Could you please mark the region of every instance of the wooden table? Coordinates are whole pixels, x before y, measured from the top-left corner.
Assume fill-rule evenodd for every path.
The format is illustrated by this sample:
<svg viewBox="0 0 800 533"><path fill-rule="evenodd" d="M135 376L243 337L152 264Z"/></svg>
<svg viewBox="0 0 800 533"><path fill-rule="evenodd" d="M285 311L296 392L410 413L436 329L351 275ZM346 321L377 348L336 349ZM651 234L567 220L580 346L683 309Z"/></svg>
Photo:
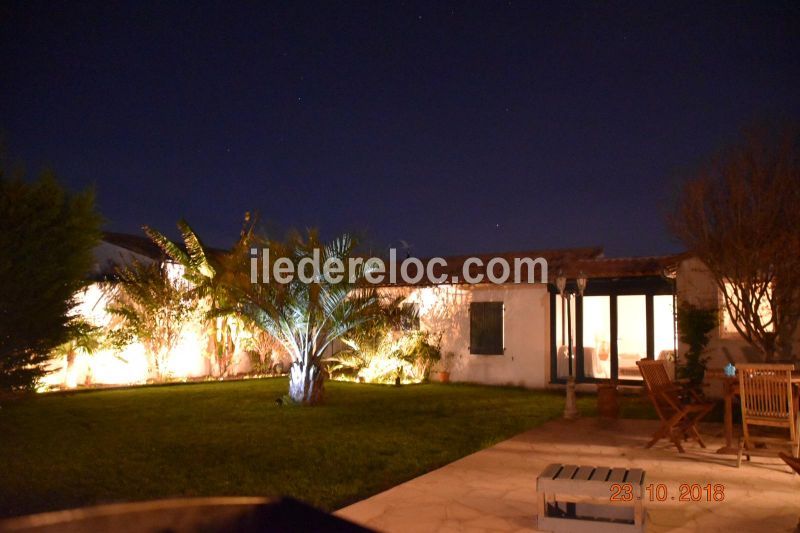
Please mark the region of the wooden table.
<svg viewBox="0 0 800 533"><path fill-rule="evenodd" d="M734 444L733 431L733 398L739 394L739 381L738 376L733 377L725 375L722 370L710 370L706 374L706 378L715 379L721 381L723 385L724 409L724 427L725 445L718 449L715 453L722 454L738 454L739 449L738 444ZM800 389L800 374L793 372L791 381L796 389ZM795 394L794 400L796 405L799 395Z"/></svg>

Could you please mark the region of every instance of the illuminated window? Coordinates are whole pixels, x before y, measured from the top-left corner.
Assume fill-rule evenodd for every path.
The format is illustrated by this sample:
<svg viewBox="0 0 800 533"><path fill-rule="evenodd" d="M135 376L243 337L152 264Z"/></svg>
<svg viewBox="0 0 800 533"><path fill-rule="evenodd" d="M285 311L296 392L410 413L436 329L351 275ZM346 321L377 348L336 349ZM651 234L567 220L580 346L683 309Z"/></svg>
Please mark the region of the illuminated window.
<svg viewBox="0 0 800 533"><path fill-rule="evenodd" d="M771 289L768 289L767 294L760 299L758 310L758 314L762 324L766 331L774 331L774 325L772 322L772 313L768 298L771 296ZM724 334L738 334L734 321L728 310L725 300L724 295L720 294L720 307L722 310L722 317L721 326ZM731 283L725 283L726 293L731 296L738 307L738 296Z"/></svg>
<svg viewBox="0 0 800 533"><path fill-rule="evenodd" d="M672 286L669 281L660 278L641 280L595 280L590 288L591 292L575 299L569 321L562 314L562 302L559 293L551 293L550 325L551 339L550 378L557 383L569 377L570 362L568 345L570 336L567 330L571 321L573 352L573 373L579 381L613 380L628 381L642 381L637 362L644 358L665 361L669 370L674 366L675 332Z"/></svg>
<svg viewBox="0 0 800 533"><path fill-rule="evenodd" d="M646 295L622 295L617 297L617 310L618 324L617 328L618 372L620 379L640 380L641 376L636 362L647 357L647 320Z"/></svg>
<svg viewBox="0 0 800 533"><path fill-rule="evenodd" d="M676 344L676 330L674 322L674 316L673 295L655 295L653 298L653 326L654 356L656 360L664 361L671 376L674 376L674 356Z"/></svg>
<svg viewBox="0 0 800 533"><path fill-rule="evenodd" d="M611 317L610 310L610 296L585 296L583 300L583 342L584 364L584 376L608 380L611 376L611 359L610 355L611 339L610 321Z"/></svg>

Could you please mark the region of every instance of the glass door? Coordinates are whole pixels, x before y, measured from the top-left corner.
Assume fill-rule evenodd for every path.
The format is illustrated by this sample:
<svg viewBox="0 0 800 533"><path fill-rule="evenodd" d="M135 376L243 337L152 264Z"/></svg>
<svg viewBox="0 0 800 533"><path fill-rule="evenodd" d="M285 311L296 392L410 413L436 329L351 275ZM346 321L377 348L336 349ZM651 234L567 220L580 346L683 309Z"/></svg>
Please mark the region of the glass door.
<svg viewBox="0 0 800 533"><path fill-rule="evenodd" d="M641 374L636 363L642 359L664 360L670 373L674 368L675 331L672 287L663 280L637 281L636 285L624 285L618 280L600 280L590 285L588 294L573 299L571 318L573 344L573 373L577 379L589 381L615 379L622 381L641 381ZM550 361L551 379L556 382L564 382L569 375L568 337L566 316L562 322L562 303L559 293L551 293L550 322L551 341L550 348Z"/></svg>
<svg viewBox="0 0 800 533"><path fill-rule="evenodd" d="M647 304L645 295L619 295L617 299L617 338L618 376L619 380L642 380L641 375L635 362L647 357Z"/></svg>
<svg viewBox="0 0 800 533"><path fill-rule="evenodd" d="M588 378L607 379L611 378L611 319L610 296L584 296L583 301L583 328L582 326L584 376Z"/></svg>
<svg viewBox="0 0 800 533"><path fill-rule="evenodd" d="M656 360L661 360L665 361L668 371L674 380L675 376L675 363L676 331L674 320L673 295L655 295L653 298L653 318L654 340L654 356Z"/></svg>
<svg viewBox="0 0 800 533"><path fill-rule="evenodd" d="M566 314L566 298L564 301L564 308L562 314L562 300L560 295L555 295L555 315L556 375L558 379L566 379L569 375L569 369L570 365L568 343L569 335L568 326L571 325L572 329L572 336L573 374L577 376L577 356L576 319L576 302L574 297L569 307L570 309L571 321Z"/></svg>

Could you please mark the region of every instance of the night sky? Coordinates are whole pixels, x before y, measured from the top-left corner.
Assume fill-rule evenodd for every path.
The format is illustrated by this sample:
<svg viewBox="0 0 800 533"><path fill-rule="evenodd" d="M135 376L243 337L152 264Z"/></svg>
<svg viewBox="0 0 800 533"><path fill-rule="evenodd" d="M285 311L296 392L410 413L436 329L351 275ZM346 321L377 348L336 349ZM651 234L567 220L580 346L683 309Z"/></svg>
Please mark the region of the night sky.
<svg viewBox="0 0 800 533"><path fill-rule="evenodd" d="M742 125L764 115L799 116L800 100L800 2L725 2L716 6L584 3L545 4L538 2L316 2L196 4L175 1L158 3L2 2L0 9L0 123L10 155L25 160L32 171L49 164L72 189L95 185L108 230L135 232L145 223L174 234L174 222L183 215L211 245L228 246L236 236L244 211L257 209L272 228L317 226L326 236L357 229L378 246L412 242L415 256L603 244L607 255L651 255L680 250L663 222L681 175L733 136Z"/></svg>

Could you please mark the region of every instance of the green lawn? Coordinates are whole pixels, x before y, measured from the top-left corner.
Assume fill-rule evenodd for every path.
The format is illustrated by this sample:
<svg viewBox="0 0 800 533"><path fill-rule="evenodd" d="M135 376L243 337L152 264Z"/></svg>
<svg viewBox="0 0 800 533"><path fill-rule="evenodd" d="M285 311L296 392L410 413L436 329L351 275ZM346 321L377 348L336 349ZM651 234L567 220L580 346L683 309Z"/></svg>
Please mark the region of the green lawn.
<svg viewBox="0 0 800 533"><path fill-rule="evenodd" d="M431 384L396 387L331 382L326 384L326 404L315 408L278 407L274 401L288 389L285 378L234 382L148 387L40 396L3 404L0 413L0 514L5 516L108 502L179 496L224 495L290 495L330 511L376 493L561 415L563 408L563 393L535 392L516 388ZM594 397L581 398L578 403L584 415L594 412Z"/></svg>

